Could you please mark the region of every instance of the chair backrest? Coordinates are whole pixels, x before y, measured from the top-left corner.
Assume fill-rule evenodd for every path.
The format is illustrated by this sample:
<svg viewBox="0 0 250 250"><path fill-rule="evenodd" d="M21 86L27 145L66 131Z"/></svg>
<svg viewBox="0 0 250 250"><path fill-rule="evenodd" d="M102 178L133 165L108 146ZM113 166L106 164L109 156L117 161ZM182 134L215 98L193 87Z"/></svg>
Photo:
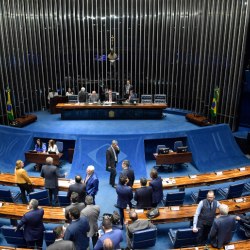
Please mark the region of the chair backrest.
<svg viewBox="0 0 250 250"><path fill-rule="evenodd" d="M132 248L135 249L145 249L145 248L154 246L156 242L157 232L157 228L151 228L147 229L134 232L132 235Z"/></svg>
<svg viewBox="0 0 250 250"><path fill-rule="evenodd" d="M58 195L58 200L60 208L61 207L65 207L69 205L70 205L70 200L67 195Z"/></svg>
<svg viewBox="0 0 250 250"><path fill-rule="evenodd" d="M192 229L188 228L189 229L179 229L176 231L176 235L174 243L174 248L178 248L192 246L197 244L197 239L198 233L194 233Z"/></svg>
<svg viewBox="0 0 250 250"><path fill-rule="evenodd" d="M181 141L175 141L174 144L174 151L176 152L178 147L182 147L183 146L183 142Z"/></svg>
<svg viewBox="0 0 250 250"><path fill-rule="evenodd" d="M16 229L14 227L10 226L5 226L5 225L1 227L1 231L7 243L10 244L15 245L17 247L26 247L27 245L23 235L23 230L19 230L15 231Z"/></svg>
<svg viewBox="0 0 250 250"><path fill-rule="evenodd" d="M55 242L55 235L52 230L47 230L45 231L44 232L44 239L46 243L46 245L47 247Z"/></svg>
<svg viewBox="0 0 250 250"><path fill-rule="evenodd" d="M63 142L59 141L56 141L56 144L59 152L63 152Z"/></svg>
<svg viewBox="0 0 250 250"><path fill-rule="evenodd" d="M199 189L197 196L196 203L199 203L201 200L206 199L207 195L208 192L210 191L214 191L214 194L216 194L216 190L214 189Z"/></svg>
<svg viewBox="0 0 250 250"><path fill-rule="evenodd" d="M141 103L152 103L152 95L141 95Z"/></svg>
<svg viewBox="0 0 250 250"><path fill-rule="evenodd" d="M159 149L162 148L166 148L166 145L157 145L156 152L157 153L159 153Z"/></svg>
<svg viewBox="0 0 250 250"><path fill-rule="evenodd" d="M165 206L170 206L183 205L184 200L185 196L185 192L183 191L180 192L168 193L167 192Z"/></svg>
<svg viewBox="0 0 250 250"><path fill-rule="evenodd" d="M33 192L29 194L29 199L32 200L30 199L34 199L38 200L39 204L39 205L43 205L48 206L50 205L49 199L48 192L47 190L43 190L39 191Z"/></svg>
<svg viewBox="0 0 250 250"><path fill-rule="evenodd" d="M241 183L237 184L233 184L229 186L228 192L226 198L227 199L236 198L241 196L244 188L244 183Z"/></svg>
<svg viewBox="0 0 250 250"><path fill-rule="evenodd" d="M20 195L20 192L13 193L9 190L0 189L0 201L11 202L13 203L17 201Z"/></svg>
<svg viewBox="0 0 250 250"><path fill-rule="evenodd" d="M154 103L166 103L166 95L164 94L155 94L154 97Z"/></svg>

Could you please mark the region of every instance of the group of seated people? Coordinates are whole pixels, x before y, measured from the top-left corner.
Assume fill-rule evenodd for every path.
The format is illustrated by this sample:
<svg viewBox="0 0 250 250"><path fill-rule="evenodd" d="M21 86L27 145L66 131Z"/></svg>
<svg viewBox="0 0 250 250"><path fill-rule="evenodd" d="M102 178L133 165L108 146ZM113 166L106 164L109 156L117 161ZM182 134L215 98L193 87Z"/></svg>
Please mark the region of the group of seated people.
<svg viewBox="0 0 250 250"><path fill-rule="evenodd" d="M48 149L47 151L46 143L43 143L41 139L38 138L36 141L35 147L34 150L35 151L39 153L52 153L59 154L58 148L54 140L53 139L49 140L48 145Z"/></svg>

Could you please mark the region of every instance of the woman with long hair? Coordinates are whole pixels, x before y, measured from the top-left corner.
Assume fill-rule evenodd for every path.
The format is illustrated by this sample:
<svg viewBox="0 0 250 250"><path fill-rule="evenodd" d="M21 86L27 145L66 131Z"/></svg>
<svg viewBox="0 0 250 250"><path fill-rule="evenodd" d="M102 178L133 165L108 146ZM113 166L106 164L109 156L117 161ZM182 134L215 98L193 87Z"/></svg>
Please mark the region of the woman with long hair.
<svg viewBox="0 0 250 250"><path fill-rule="evenodd" d="M22 160L18 160L16 161L15 174L15 181L20 189L21 193L21 198L23 203L26 204L27 204L27 200L26 193L26 191L28 195L32 190L32 183L26 171L26 170L23 169L24 165L23 161Z"/></svg>

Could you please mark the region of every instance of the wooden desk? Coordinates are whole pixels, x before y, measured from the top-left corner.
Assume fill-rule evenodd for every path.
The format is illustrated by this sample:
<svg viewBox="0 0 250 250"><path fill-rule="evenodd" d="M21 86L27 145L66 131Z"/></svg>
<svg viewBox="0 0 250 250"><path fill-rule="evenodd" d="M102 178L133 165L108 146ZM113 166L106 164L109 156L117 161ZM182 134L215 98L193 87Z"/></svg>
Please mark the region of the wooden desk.
<svg viewBox="0 0 250 250"><path fill-rule="evenodd" d="M22 204L8 203L4 202L2 206L1 208L0 206L0 216L5 218L14 219L21 219L21 218L25 213L29 211L26 204ZM64 223L65 219L64 211L63 208L59 207L47 207L45 206L43 207L44 211L44 215L43 220L44 222L53 223Z"/></svg>
<svg viewBox="0 0 250 250"><path fill-rule="evenodd" d="M107 105L99 104L77 103L60 103L56 105L56 108L61 110L61 119L66 120L71 120L76 119L80 120L89 119L94 119L98 120L103 119L157 119L162 119L163 115L163 109L167 108L166 104L145 103L133 104L113 104Z"/></svg>
<svg viewBox="0 0 250 250"><path fill-rule="evenodd" d="M151 222L155 224L162 224L171 222L192 221L197 207L197 203L192 205L185 205L178 207L181 209L178 211L173 211L172 212L171 207L165 207L159 208L160 214L157 218L152 219ZM223 200L219 202L229 206L229 210L230 214L238 214L250 211L250 196L245 196L246 201L245 202L237 203L233 200L232 199L228 200ZM138 213L138 217L139 219L148 220L146 216L146 211L145 209L143 213ZM124 218L125 222L131 223L129 216L125 208L124 210ZM240 208L234 206L238 205ZM217 215L219 212L217 208L217 210Z"/></svg>
<svg viewBox="0 0 250 250"><path fill-rule="evenodd" d="M192 153L190 152L179 153L175 152L170 152L167 154L160 154L154 153L154 156L156 160L156 165L166 165L177 164L191 162L192 160Z"/></svg>
<svg viewBox="0 0 250 250"><path fill-rule="evenodd" d="M0 249L3 250L32 250L34 249L26 248L20 248L5 246L0 246Z"/></svg>
<svg viewBox="0 0 250 250"><path fill-rule="evenodd" d="M63 155L62 153L56 154L39 153L34 153L26 152L25 155L25 161L33 163L42 164L46 164L46 158L48 157L52 157L53 159L53 164L59 166L60 164L60 159Z"/></svg>
<svg viewBox="0 0 250 250"><path fill-rule="evenodd" d="M238 250L250 250L250 239L246 240L238 241L234 242L230 242L229 244L226 245L234 245L235 248L233 249ZM200 246L198 247L197 245L197 248L195 247L182 248L174 249L172 250L196 250L194 249L200 250L204 250L204 247L206 246ZM209 249L210 250L218 250L218 248L215 248L210 245L208 245ZM224 246L223 248L221 248L219 249L224 250Z"/></svg>
<svg viewBox="0 0 250 250"><path fill-rule="evenodd" d="M15 178L14 174L2 174L4 173L0 174L0 184L3 185L12 186L16 186L15 179ZM44 179L41 177L31 177L30 175L30 178L33 184L31 185L35 188L39 188L37 189L44 188ZM71 183L72 182L68 179L63 179L59 178L58 185L59 183L59 190L62 191L68 191L68 188Z"/></svg>
<svg viewBox="0 0 250 250"><path fill-rule="evenodd" d="M250 176L250 166L246 166L245 171L241 171L237 168L238 169L225 170L222 175L218 175L214 172L210 173L202 174L196 176L196 178L191 178L188 176L184 176L169 178L163 178L163 182L162 182L164 190L165 189L187 188L188 188L200 186L204 186L221 183L232 181L249 178ZM133 190L135 190L141 187L140 182L136 180L133 186ZM176 183L172 183L172 180L176 181L174 182Z"/></svg>

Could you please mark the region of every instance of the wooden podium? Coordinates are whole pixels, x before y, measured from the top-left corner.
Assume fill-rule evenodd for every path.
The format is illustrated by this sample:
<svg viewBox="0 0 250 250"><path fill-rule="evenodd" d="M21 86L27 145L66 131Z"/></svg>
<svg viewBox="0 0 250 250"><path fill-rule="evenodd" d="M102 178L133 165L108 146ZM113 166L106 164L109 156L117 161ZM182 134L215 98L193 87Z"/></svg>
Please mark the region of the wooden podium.
<svg viewBox="0 0 250 250"><path fill-rule="evenodd" d="M19 118L16 118L10 125L10 126L17 127L22 127L27 125L31 123L36 121L37 120L37 116L33 114L28 114L30 115L25 115Z"/></svg>
<svg viewBox="0 0 250 250"><path fill-rule="evenodd" d="M207 126L211 125L211 124L206 117L196 114L192 113L190 113L186 115L186 119L190 122L195 124L199 126Z"/></svg>

